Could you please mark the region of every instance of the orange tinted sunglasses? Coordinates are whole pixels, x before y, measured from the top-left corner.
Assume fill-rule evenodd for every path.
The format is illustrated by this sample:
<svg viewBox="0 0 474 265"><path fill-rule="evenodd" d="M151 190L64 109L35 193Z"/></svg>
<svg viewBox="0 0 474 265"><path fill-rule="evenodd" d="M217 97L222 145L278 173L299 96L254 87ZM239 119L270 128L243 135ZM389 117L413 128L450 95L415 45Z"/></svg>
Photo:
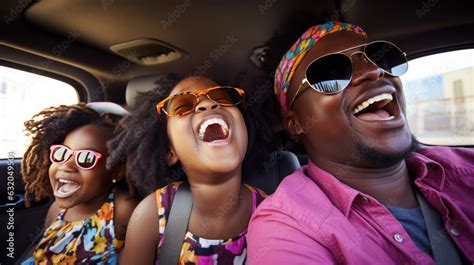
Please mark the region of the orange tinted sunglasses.
<svg viewBox="0 0 474 265"><path fill-rule="evenodd" d="M157 104L156 108L159 115L163 111L168 116L176 117L186 115L194 111L199 102L199 96L204 95L210 100L221 106L234 106L240 104L243 100L243 96L245 93L243 89L227 86L216 86L204 90L185 92L168 97Z"/></svg>

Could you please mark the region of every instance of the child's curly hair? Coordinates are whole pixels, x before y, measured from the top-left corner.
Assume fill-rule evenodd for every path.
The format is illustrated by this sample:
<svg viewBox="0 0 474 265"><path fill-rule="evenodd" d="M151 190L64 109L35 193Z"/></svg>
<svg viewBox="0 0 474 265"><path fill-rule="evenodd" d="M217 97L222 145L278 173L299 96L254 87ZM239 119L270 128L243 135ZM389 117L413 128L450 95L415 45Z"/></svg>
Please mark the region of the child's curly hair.
<svg viewBox="0 0 474 265"><path fill-rule="evenodd" d="M133 183L139 194L143 197L157 189L178 180L182 180L186 177L182 168L178 163L171 167L166 164L166 157L170 147L170 143L167 133L167 120L165 116L160 117L156 111L156 104L168 96L172 90L185 77L177 74L162 74L155 82L156 88L152 91L140 95L137 99L134 109L128 117L124 118L118 135L107 144L112 151L107 161L107 166L111 167L126 163L126 174L129 183ZM263 110L267 113L272 113L272 108L278 110L278 103L268 105L262 101L266 98L274 98L270 87L265 89L268 93L260 91L259 95L253 97L251 101L246 101L238 106L246 122L249 138L247 153L243 162L243 178L251 172L263 167L263 162L274 149L276 145L270 143L275 141L273 129L269 117L262 114ZM246 99L250 96L247 89ZM279 120L277 116L272 120Z"/></svg>
<svg viewBox="0 0 474 265"><path fill-rule="evenodd" d="M121 116L107 113L99 114L82 103L74 105L61 105L57 107L50 107L43 110L24 123L27 134L32 136L32 141L25 153L22 160L21 169L22 175L25 186L25 200L27 205L30 206L30 197L34 194L34 199L38 201L46 197L52 197L53 195L48 173L51 163L49 158L50 146L54 144L61 144L69 133L75 129L88 124L93 124L114 130ZM117 173L123 174L123 170L117 169Z"/></svg>

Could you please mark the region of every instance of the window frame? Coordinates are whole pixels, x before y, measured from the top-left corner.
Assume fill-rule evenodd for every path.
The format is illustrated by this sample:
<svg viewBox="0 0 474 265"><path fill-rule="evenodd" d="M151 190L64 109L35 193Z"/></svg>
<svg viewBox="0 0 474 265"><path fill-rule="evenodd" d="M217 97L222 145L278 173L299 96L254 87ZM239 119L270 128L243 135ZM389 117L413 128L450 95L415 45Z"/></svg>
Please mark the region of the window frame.
<svg viewBox="0 0 474 265"><path fill-rule="evenodd" d="M77 81L73 79L59 74L44 70L30 67L15 63L0 60L0 66L8 67L14 69L50 78L63 82L69 85L74 88L78 96L78 102L87 102L88 98L88 92L86 88Z"/></svg>
<svg viewBox="0 0 474 265"><path fill-rule="evenodd" d="M453 46L444 47L440 47L428 49L425 49L413 52L413 51L407 53L406 55L408 62L412 60L436 54L449 52L466 49L474 49L474 43L463 43L465 44L451 45ZM404 47L400 45L401 49L405 51ZM396 43L398 42L393 42Z"/></svg>
<svg viewBox="0 0 474 265"><path fill-rule="evenodd" d="M79 82L71 78L69 78L63 75L44 70L23 65L2 60L0 60L0 66L2 66L38 75L54 79L65 83L69 85L76 91L78 98L78 103L83 102L89 102L89 91ZM23 159L23 157L17 154L14 159ZM0 158L3 160L7 158Z"/></svg>

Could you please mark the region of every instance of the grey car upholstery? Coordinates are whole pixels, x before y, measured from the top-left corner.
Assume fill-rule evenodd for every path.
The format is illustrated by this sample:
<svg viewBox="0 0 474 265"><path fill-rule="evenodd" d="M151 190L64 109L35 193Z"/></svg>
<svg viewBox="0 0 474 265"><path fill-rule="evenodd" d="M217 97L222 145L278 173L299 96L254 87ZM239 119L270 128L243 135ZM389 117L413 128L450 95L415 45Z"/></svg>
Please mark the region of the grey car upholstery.
<svg viewBox="0 0 474 265"><path fill-rule="evenodd" d="M268 165L264 165L264 172L256 172L245 179L245 182L264 191L268 194L273 193L284 178L294 172L298 168L301 166L296 155L289 151L282 151L277 154L276 159L271 161Z"/></svg>
<svg viewBox="0 0 474 265"><path fill-rule="evenodd" d="M142 76L140 77L134 78L129 81L127 85L126 92L126 100L127 106L132 107L135 105L135 101L137 96L141 93L145 92L150 91L156 87L155 82L158 78L159 74L156 74L152 75Z"/></svg>

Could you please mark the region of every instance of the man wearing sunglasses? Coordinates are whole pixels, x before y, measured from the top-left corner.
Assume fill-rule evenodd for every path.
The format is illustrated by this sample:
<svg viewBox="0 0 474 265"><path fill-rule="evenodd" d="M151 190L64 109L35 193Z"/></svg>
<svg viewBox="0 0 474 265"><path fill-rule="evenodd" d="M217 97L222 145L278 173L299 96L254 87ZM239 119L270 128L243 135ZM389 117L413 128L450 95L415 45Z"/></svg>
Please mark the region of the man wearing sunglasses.
<svg viewBox="0 0 474 265"><path fill-rule="evenodd" d="M288 132L303 143L309 157L309 163L284 179L275 193L260 205L249 226L249 264L436 264L471 264L474 260L474 209L472 202L474 187L474 151L467 149L441 147L421 148L409 129L405 114L405 101L400 76L407 71L408 65L405 55L396 45L386 41L368 42L365 32L355 25L337 22L330 22L312 27L305 32L284 56L275 74L275 91L283 111L283 122Z"/></svg>

